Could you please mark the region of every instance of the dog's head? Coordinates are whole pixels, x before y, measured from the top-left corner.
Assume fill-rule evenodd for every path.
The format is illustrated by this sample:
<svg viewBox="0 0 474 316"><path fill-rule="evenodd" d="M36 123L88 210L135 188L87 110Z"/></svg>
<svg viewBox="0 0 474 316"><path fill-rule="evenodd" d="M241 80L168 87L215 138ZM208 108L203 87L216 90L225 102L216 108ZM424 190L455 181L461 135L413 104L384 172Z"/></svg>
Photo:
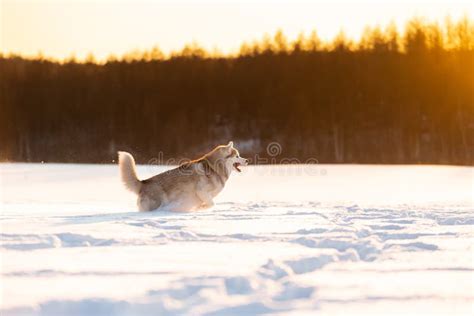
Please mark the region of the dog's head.
<svg viewBox="0 0 474 316"><path fill-rule="evenodd" d="M244 166L248 165L248 159L241 157L238 150L234 147L232 141L225 145L221 145L216 147L210 154L214 163L224 166L229 172L235 170L241 172L240 166Z"/></svg>

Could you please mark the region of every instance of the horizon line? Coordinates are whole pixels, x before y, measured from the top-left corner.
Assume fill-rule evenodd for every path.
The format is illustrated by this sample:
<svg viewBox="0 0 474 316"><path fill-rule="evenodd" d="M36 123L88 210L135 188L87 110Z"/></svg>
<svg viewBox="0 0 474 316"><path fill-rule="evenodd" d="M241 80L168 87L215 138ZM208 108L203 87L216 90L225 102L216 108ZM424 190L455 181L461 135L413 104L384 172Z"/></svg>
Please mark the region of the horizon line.
<svg viewBox="0 0 474 316"><path fill-rule="evenodd" d="M68 57L56 57L48 55L44 55L41 49L35 54L25 54L12 51L6 51L2 48L0 52L0 58L20 58L26 60L42 60L62 64L73 62L81 64L90 63L101 65L110 62L127 62L138 61L167 60L179 57L186 57L187 49L192 57L211 58L237 58L242 56L249 55L242 52L245 47L251 49L263 44L274 45L275 37L281 35L288 46L287 52L291 52L297 42L302 40L306 41L317 40L319 47L312 51L332 51L337 41L342 39L349 49L356 51L363 50L362 47L365 35L371 35L370 32L380 32L381 37L386 37L388 32L395 32L397 36L397 45L402 48L397 50L403 52L403 40L407 35L409 24L415 24L425 32L434 27L438 28L442 37L449 36L447 28L456 27L463 23L467 23L468 33L474 37L474 21L467 13L455 20L448 14L442 19L428 19L427 17L415 15L405 21L401 28L392 20L385 24L366 25L357 38L349 37L343 28L330 39L321 39L316 28L309 31L301 31L297 37L288 38L282 28L278 28L272 33L266 32L258 38L241 42L239 48L226 53L218 47L207 48L196 41L184 43L180 49L164 52L157 43L146 49L133 48L122 54L111 53L104 57L98 57L91 51L82 57L77 57L73 51ZM453 49L443 44L443 49L448 51ZM146 57L146 54L154 53L155 57ZM274 52L284 52L275 48ZM311 51L311 49L300 49L304 51Z"/></svg>

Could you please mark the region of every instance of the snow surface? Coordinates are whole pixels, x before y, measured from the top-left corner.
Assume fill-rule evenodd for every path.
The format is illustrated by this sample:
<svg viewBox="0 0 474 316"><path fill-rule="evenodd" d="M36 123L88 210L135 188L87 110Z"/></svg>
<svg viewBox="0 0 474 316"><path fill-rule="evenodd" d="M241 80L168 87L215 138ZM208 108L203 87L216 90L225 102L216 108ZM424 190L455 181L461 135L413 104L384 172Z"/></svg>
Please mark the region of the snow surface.
<svg viewBox="0 0 474 316"><path fill-rule="evenodd" d="M248 167L240 174L233 174L212 210L189 213L139 213L135 211L135 196L124 189L118 179L117 165L29 164L0 164L1 236L1 315L159 315L180 314L203 315L247 315L264 314L293 315L318 314L322 315L373 314L472 314L474 298L474 255L473 168L438 166L360 166L356 165L264 166ZM164 171L166 167L140 166L139 173L142 177Z"/></svg>

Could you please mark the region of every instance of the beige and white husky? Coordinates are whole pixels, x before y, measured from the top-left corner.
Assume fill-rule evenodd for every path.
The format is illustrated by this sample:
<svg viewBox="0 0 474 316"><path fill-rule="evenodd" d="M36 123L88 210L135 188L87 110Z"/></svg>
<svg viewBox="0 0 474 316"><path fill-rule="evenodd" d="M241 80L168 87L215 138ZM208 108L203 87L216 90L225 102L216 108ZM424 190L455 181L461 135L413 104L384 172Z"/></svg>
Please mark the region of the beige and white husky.
<svg viewBox="0 0 474 316"><path fill-rule="evenodd" d="M140 211L164 210L171 211L189 211L201 208L207 208L214 205L213 199L223 188L231 173L234 169L240 172L239 166L248 164L248 160L239 156L238 150L233 147L233 141L228 144L217 146L212 151L200 158L189 162L171 170L162 173L145 180L139 180L136 173L134 157L126 152L119 152L119 167L122 180L127 188L138 195L138 207Z"/></svg>

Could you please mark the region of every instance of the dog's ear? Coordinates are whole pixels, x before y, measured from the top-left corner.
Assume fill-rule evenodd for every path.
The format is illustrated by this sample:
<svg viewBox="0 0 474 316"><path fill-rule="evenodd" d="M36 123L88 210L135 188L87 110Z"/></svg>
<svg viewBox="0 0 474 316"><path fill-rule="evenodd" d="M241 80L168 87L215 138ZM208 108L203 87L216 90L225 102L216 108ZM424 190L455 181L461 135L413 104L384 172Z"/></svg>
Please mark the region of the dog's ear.
<svg viewBox="0 0 474 316"><path fill-rule="evenodd" d="M232 148L233 148L233 141L230 141L227 145L227 147Z"/></svg>

